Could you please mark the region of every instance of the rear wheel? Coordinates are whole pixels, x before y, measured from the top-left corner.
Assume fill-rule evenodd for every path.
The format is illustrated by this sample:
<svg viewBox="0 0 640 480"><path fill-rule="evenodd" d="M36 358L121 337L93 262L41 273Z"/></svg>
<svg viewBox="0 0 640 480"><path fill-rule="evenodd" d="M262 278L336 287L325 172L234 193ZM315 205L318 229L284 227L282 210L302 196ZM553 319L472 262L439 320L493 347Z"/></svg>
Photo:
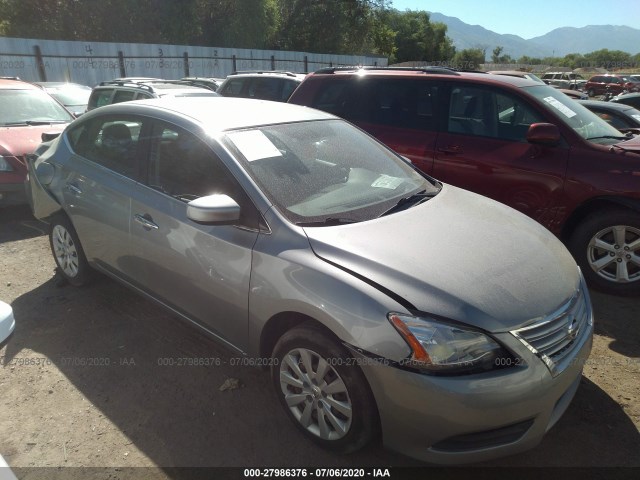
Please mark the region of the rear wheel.
<svg viewBox="0 0 640 480"><path fill-rule="evenodd" d="M569 247L590 285L608 293L622 295L634 295L640 293L640 215L631 211L616 210L603 212L588 218L576 228L570 240Z"/></svg>
<svg viewBox="0 0 640 480"><path fill-rule="evenodd" d="M88 264L81 245L74 228L66 216L57 216L52 221L50 225L50 232L49 236L52 252L60 273L69 283L75 286L80 286L85 284L89 281L91 274L91 269Z"/></svg>
<svg viewBox="0 0 640 480"><path fill-rule="evenodd" d="M369 443L378 431L378 416L374 400L364 375L345 349L321 329L308 325L303 325L286 332L276 344L273 355L274 364L271 368L272 381L279 399L288 415L307 437L323 447L335 452L346 453L354 451Z"/></svg>
<svg viewBox="0 0 640 480"><path fill-rule="evenodd" d="M595 96L595 92L593 88L590 88L587 92L588 96L591 97Z"/></svg>

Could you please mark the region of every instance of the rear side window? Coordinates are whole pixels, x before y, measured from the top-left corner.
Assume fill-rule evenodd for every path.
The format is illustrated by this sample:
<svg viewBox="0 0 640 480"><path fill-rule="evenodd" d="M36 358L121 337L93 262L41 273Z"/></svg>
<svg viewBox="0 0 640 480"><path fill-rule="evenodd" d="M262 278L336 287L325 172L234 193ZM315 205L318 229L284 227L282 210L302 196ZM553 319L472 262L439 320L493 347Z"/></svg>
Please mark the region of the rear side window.
<svg viewBox="0 0 640 480"><path fill-rule="evenodd" d="M138 169L137 154L140 132L142 128L142 119L131 117L101 116L82 123L69 131L67 137L74 152L91 161L129 178L136 178Z"/></svg>
<svg viewBox="0 0 640 480"><path fill-rule="evenodd" d="M296 89L300 82L289 80L284 80L283 82L281 96L280 94L280 99L281 101L286 102L289 98L295 89Z"/></svg>
<svg viewBox="0 0 640 480"><path fill-rule="evenodd" d="M113 89L102 89L98 90L94 90L90 98L88 105L88 109L98 108L98 107L110 104L111 102L111 97L113 93Z"/></svg>
<svg viewBox="0 0 640 480"><path fill-rule="evenodd" d="M262 78L252 77L247 93L247 97L252 98L265 100L280 101L281 99L282 79L268 77Z"/></svg>
<svg viewBox="0 0 640 480"><path fill-rule="evenodd" d="M358 79L327 82L319 89L311 106L328 112L354 122L364 122L372 124L406 129L427 130L436 130L436 112L438 87L429 82L419 81L408 79L390 79L370 78L365 80Z"/></svg>
<svg viewBox="0 0 640 480"><path fill-rule="evenodd" d="M437 88L429 82L398 79L373 79L365 89L366 102L363 102L363 109L365 113L363 120L372 123L392 127L421 130L435 130L435 111L437 95Z"/></svg>
<svg viewBox="0 0 640 480"><path fill-rule="evenodd" d="M352 119L356 100L354 93L351 88L351 82L346 79L341 79L323 83L316 95L311 106L317 109L348 119Z"/></svg>
<svg viewBox="0 0 640 480"><path fill-rule="evenodd" d="M125 90L117 90L113 98L113 103L119 103L133 100L136 92L135 91Z"/></svg>
<svg viewBox="0 0 640 480"><path fill-rule="evenodd" d="M232 97L236 97L241 96L244 84L247 79L241 78L234 78L236 79L231 79L226 82L219 92L220 93L225 96Z"/></svg>

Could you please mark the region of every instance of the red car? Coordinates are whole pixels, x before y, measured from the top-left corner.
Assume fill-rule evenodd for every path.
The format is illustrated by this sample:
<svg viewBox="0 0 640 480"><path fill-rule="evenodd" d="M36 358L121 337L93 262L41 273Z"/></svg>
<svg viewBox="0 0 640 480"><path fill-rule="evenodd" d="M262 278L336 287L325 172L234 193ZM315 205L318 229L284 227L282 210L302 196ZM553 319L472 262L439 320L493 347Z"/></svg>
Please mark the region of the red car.
<svg viewBox="0 0 640 480"><path fill-rule="evenodd" d="M382 141L426 173L444 181L496 199L534 218L561 238L569 248L591 284L614 294L640 294L640 141L629 139L581 105L556 89L530 80L508 76L467 73L432 67L424 69L368 69L338 68L324 69L307 76L288 102L318 108L346 118ZM469 242L492 242L491 238L477 238L469 231Z"/></svg>
<svg viewBox="0 0 640 480"><path fill-rule="evenodd" d="M60 132L75 117L60 104L40 88L32 84L11 78L0 78L0 207L10 205L27 203L24 184L27 172L25 155L33 152L41 142L42 133L48 132Z"/></svg>
<svg viewBox="0 0 640 480"><path fill-rule="evenodd" d="M591 77L584 86L584 89L590 97L597 95L604 95L605 93L609 93L613 95L617 95L626 92L640 92L640 81L637 80L628 75L608 75L596 75Z"/></svg>

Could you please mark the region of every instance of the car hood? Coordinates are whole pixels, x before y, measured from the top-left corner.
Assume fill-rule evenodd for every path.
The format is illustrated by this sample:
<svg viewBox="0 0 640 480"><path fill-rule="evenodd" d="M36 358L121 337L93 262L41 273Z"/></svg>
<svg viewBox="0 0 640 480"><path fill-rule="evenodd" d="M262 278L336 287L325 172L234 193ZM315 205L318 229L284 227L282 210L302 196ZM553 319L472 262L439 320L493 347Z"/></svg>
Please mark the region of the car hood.
<svg viewBox="0 0 640 480"><path fill-rule="evenodd" d="M636 153L640 153L640 134L628 140L615 144L615 146L620 148L624 150Z"/></svg>
<svg viewBox="0 0 640 480"><path fill-rule="evenodd" d="M579 275L576 263L562 243L542 226L517 211L489 199L446 184L436 197L418 206L371 221L332 227L308 227L304 229L313 250L317 256L389 291L404 300L405 307L463 322L493 332L506 331L522 325L533 319L550 313L563 304L579 287Z"/></svg>
<svg viewBox="0 0 640 480"><path fill-rule="evenodd" d="M58 133L65 129L67 124L52 124L50 125L0 127L0 155L5 155L22 156L33 152L42 141L41 137L44 132Z"/></svg>

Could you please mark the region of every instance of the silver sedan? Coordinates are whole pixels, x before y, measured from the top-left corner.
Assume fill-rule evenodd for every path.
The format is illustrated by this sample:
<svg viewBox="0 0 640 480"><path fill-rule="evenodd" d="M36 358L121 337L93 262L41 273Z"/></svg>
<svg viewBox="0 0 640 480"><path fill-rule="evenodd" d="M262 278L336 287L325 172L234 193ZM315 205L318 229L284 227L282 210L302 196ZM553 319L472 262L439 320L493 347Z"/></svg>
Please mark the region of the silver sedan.
<svg viewBox="0 0 640 480"><path fill-rule="evenodd" d="M263 101L219 98L159 100L123 103L94 110L71 124L60 137L42 145L30 160L30 199L35 216L49 223L51 247L60 272L73 286L87 283L97 269L164 306L237 352L270 369L273 385L285 412L305 436L334 451L347 452L363 447L379 434L386 446L427 462L454 463L484 460L533 448L564 413L575 393L592 343L593 317L588 292L574 260L562 244L538 223L490 199L441 183L417 171L401 157L347 122L314 109Z"/></svg>

